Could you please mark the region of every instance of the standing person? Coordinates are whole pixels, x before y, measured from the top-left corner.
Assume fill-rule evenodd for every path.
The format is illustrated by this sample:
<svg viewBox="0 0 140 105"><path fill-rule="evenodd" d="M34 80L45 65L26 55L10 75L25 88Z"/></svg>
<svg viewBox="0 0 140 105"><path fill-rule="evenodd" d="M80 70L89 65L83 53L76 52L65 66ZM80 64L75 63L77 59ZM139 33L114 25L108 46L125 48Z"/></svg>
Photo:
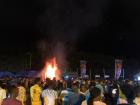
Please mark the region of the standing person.
<svg viewBox="0 0 140 105"><path fill-rule="evenodd" d="M118 85L117 81L114 81L112 84L111 90L111 94L113 102L113 105L117 105L120 93L119 84Z"/></svg>
<svg viewBox="0 0 140 105"><path fill-rule="evenodd" d="M135 90L136 98L135 96L134 102L136 105L140 105L140 86L137 86Z"/></svg>
<svg viewBox="0 0 140 105"><path fill-rule="evenodd" d="M44 101L44 105L56 105L57 104L57 100L58 96L57 91L54 90L54 85L55 85L52 80L48 80L47 83L48 81L48 88L44 90L43 89L42 96Z"/></svg>
<svg viewBox="0 0 140 105"><path fill-rule="evenodd" d="M3 86L2 82L1 84L0 82L0 105L1 105L1 104L4 98L5 100L6 97L6 90L2 88Z"/></svg>
<svg viewBox="0 0 140 105"><path fill-rule="evenodd" d="M18 83L18 88L19 92L17 97L15 98L23 103L21 104L24 105L25 105L26 99L26 90L21 82Z"/></svg>
<svg viewBox="0 0 140 105"><path fill-rule="evenodd" d="M133 101L135 97L134 90L134 85L132 80L126 80L125 86L124 84L122 87L122 89L124 93L126 96L127 100L129 104L133 104Z"/></svg>
<svg viewBox="0 0 140 105"><path fill-rule="evenodd" d="M103 81L101 80L97 80L96 82L96 86L94 86L98 88L102 91L101 92L102 97L104 97L104 92L105 94L104 89Z"/></svg>
<svg viewBox="0 0 140 105"><path fill-rule="evenodd" d="M87 90L85 85L83 83L80 87L80 92L78 92L82 95L84 95L82 96L86 98L85 99L82 103L82 105L87 105L86 97L87 93L86 95Z"/></svg>
<svg viewBox="0 0 140 105"><path fill-rule="evenodd" d="M35 83L30 89L31 101L31 105L42 105L41 100L41 96L42 90L40 86L41 83L40 78L36 78L34 82Z"/></svg>
<svg viewBox="0 0 140 105"><path fill-rule="evenodd" d="M88 105L106 105L103 101L102 103L101 90L100 89L96 87L92 87L90 90L90 96L88 101Z"/></svg>
<svg viewBox="0 0 140 105"><path fill-rule="evenodd" d="M59 97L62 102L61 105L69 105L69 103L68 96L72 94L73 90L72 92L72 83L69 79L69 82L68 80L64 86L65 87L61 92Z"/></svg>
<svg viewBox="0 0 140 105"><path fill-rule="evenodd" d="M14 86L12 86L10 98L5 99L3 100L1 105L22 105L22 103L18 100L16 98L18 95L18 88Z"/></svg>
<svg viewBox="0 0 140 105"><path fill-rule="evenodd" d="M83 101L85 101L85 96L84 95L79 93L79 82L74 82L72 85L72 89L73 93L72 94L68 96L68 99L70 103L70 105L81 105ZM84 102L84 103L85 103L86 102Z"/></svg>
<svg viewBox="0 0 140 105"><path fill-rule="evenodd" d="M85 94L87 90L85 85L83 84L81 84L80 88L80 92L78 93L85 95Z"/></svg>

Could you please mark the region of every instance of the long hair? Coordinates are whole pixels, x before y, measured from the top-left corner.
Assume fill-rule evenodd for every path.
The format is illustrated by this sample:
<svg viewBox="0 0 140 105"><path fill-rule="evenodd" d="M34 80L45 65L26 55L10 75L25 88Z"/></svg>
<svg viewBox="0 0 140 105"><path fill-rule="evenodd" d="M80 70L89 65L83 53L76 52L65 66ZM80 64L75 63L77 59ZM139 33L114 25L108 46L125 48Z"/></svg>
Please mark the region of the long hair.
<svg viewBox="0 0 140 105"><path fill-rule="evenodd" d="M16 98L18 96L19 90L16 86L12 86L11 93L11 98Z"/></svg>
<svg viewBox="0 0 140 105"><path fill-rule="evenodd" d="M91 87L89 91L90 92L90 96L88 100L88 105L93 105L93 103L94 99L101 95L101 90L99 88L95 87Z"/></svg>

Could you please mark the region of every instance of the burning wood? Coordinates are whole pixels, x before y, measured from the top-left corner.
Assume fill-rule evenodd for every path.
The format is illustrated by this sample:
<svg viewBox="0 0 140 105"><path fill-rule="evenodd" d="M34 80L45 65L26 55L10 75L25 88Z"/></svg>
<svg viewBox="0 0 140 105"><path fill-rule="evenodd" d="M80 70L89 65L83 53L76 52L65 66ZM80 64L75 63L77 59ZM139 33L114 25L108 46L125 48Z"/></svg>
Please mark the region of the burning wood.
<svg viewBox="0 0 140 105"><path fill-rule="evenodd" d="M60 72L58 68L58 65L56 61L56 58L52 58L51 60L47 61L45 65L43 70L43 74L45 79L48 78L52 79L51 80L55 78L58 80L59 78L60 80Z"/></svg>

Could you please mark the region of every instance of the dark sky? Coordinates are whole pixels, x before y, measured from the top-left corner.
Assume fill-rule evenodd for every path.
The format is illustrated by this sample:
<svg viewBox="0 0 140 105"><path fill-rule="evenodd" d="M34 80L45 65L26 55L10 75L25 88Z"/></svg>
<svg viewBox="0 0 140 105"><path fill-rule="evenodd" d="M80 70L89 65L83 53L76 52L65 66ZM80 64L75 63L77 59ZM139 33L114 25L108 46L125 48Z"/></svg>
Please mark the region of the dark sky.
<svg viewBox="0 0 140 105"><path fill-rule="evenodd" d="M121 56L122 55L140 57L139 52L140 54L140 30L139 32L140 24L140 1L138 0L78 0L21 0L1 0L0 3L0 36L0 52L5 53L14 52L18 52L22 53L30 51L35 50L39 41L45 38L48 40L54 40L63 41L66 43L70 43L77 51L92 52L96 52L108 54Z"/></svg>

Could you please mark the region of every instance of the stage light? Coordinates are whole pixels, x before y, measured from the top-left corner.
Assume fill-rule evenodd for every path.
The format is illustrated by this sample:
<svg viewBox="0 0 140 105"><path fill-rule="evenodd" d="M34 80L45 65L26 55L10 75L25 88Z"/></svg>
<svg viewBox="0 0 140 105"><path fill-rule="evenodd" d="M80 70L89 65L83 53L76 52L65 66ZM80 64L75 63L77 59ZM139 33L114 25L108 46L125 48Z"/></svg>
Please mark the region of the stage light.
<svg viewBox="0 0 140 105"><path fill-rule="evenodd" d="M140 76L138 76L138 81L140 81Z"/></svg>
<svg viewBox="0 0 140 105"><path fill-rule="evenodd" d="M70 78L68 77L70 76L65 76L66 79Z"/></svg>

